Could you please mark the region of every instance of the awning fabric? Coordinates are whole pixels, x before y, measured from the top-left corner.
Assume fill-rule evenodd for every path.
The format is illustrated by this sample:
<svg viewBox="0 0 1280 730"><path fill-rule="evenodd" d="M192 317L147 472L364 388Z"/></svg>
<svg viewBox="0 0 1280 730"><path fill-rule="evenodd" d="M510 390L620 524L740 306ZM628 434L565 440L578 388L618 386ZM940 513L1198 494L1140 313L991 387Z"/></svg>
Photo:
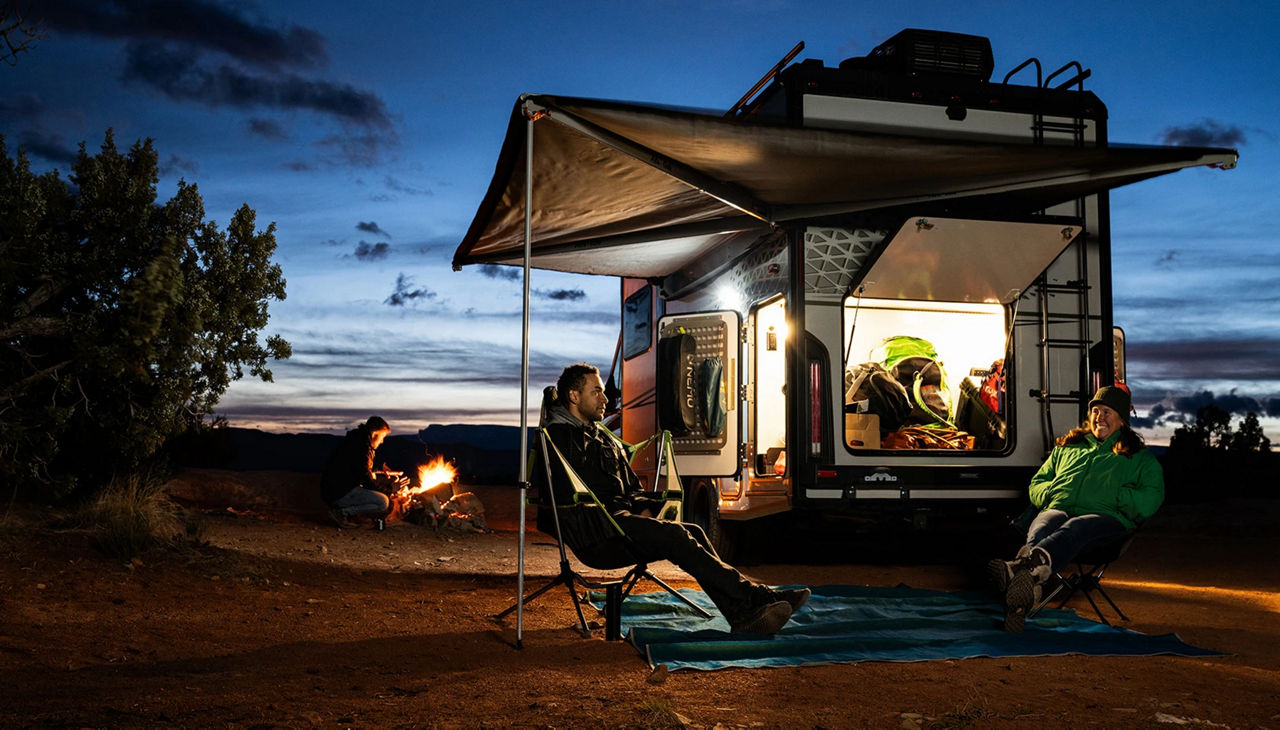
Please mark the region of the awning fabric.
<svg viewBox="0 0 1280 730"><path fill-rule="evenodd" d="M532 266L560 271L639 277L663 277L731 242L757 238L774 226L791 221L902 206L979 198L1004 204L1011 214L1028 213L1067 200L1194 166L1234 167L1238 155L1231 149L1146 146L1075 147L983 143L786 126L724 118L718 113L630 103L525 94L516 103L490 187L453 261L455 268L474 263L520 264L523 253L526 114L534 115Z"/></svg>

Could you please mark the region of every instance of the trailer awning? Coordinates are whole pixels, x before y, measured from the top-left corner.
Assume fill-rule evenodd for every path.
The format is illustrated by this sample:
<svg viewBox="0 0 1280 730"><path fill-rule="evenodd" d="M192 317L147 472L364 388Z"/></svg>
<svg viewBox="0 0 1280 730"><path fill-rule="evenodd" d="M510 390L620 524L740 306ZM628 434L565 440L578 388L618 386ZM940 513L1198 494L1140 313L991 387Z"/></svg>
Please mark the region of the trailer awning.
<svg viewBox="0 0 1280 730"><path fill-rule="evenodd" d="M786 126L724 118L715 112L545 95L524 95L515 106L490 187L452 262L455 268L474 263L520 264L523 257L526 115L535 119L533 143L532 266L559 271L639 277L663 277L733 242L752 241L784 222L920 204L979 199L1011 216L1038 211L1057 203L1194 166L1234 167L1238 155L1231 149L1146 146L1085 147L983 143Z"/></svg>

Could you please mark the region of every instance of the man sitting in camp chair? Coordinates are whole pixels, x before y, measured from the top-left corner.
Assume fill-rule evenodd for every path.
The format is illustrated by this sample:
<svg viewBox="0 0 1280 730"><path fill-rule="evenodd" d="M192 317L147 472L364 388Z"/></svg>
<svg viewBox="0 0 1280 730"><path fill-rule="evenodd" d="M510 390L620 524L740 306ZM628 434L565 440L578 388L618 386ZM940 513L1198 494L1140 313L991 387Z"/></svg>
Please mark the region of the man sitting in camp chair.
<svg viewBox="0 0 1280 730"><path fill-rule="evenodd" d="M591 488L632 543L639 559L648 562L668 559L693 577L728 621L732 631L767 634L776 633L807 600L811 592L807 588L778 590L749 581L739 571L719 559L702 529L696 525L655 519L663 500L645 495L624 451L601 424L608 400L597 368L581 363L565 367L557 383L558 402L548 412L544 430L571 466Z"/></svg>

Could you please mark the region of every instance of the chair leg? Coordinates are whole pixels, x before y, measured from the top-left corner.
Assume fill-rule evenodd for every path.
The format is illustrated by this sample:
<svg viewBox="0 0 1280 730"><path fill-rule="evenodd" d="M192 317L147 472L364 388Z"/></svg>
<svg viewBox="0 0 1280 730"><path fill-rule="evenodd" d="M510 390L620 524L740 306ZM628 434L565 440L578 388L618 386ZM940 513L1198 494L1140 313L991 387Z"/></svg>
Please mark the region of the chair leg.
<svg viewBox="0 0 1280 730"><path fill-rule="evenodd" d="M590 636L590 632L580 604L580 600L574 588L576 577L567 560L562 560L561 565L561 572L547 583L494 616L498 620L508 615L520 605L527 604L557 585L564 585L568 590L578 618L578 630L585 636Z"/></svg>
<svg viewBox="0 0 1280 730"><path fill-rule="evenodd" d="M1113 600L1109 596L1100 584L1097 588L1098 593L1102 596L1122 620L1126 622L1130 620L1121 610Z"/></svg>

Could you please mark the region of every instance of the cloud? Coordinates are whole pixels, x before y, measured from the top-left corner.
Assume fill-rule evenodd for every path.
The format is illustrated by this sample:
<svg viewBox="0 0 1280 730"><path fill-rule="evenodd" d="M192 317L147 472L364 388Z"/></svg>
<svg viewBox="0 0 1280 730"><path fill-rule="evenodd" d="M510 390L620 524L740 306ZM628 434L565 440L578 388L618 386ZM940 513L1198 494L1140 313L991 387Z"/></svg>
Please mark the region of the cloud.
<svg viewBox="0 0 1280 730"><path fill-rule="evenodd" d="M558 289L556 290L533 290L532 293L535 296L556 301L580 301L586 299L586 293L581 289Z"/></svg>
<svg viewBox="0 0 1280 730"><path fill-rule="evenodd" d="M1142 372L1148 379L1205 379L1209 377L1225 381L1243 382L1264 381L1280 381L1280 340L1266 337L1173 340L1161 342L1132 342L1127 345L1126 354L1130 370Z"/></svg>
<svg viewBox="0 0 1280 730"><path fill-rule="evenodd" d="M1167 270L1173 268L1173 265L1180 252L1176 248L1168 250L1155 261L1155 267Z"/></svg>
<svg viewBox="0 0 1280 730"><path fill-rule="evenodd" d="M394 292L384 300L384 304L396 307L403 307L405 304L419 300L430 300L437 297L436 293L424 288L412 289L412 278L402 272L398 275Z"/></svg>
<svg viewBox="0 0 1280 730"><path fill-rule="evenodd" d="M359 260L364 261L373 261L386 259L390 252L390 245L384 242L379 242L374 245L362 240L358 242L353 255Z"/></svg>
<svg viewBox="0 0 1280 730"><path fill-rule="evenodd" d="M394 133L387 134L333 135L321 140L317 144L322 147L337 149L339 160L354 166L370 167L380 163L384 149L398 145L398 140Z"/></svg>
<svg viewBox="0 0 1280 730"><path fill-rule="evenodd" d="M78 147L68 144L58 135L35 130L29 130L22 133L19 137L19 146L25 149L28 155L41 158L55 164L64 164L68 167L76 161L78 156Z"/></svg>
<svg viewBox="0 0 1280 730"><path fill-rule="evenodd" d="M356 223L356 229L365 232L383 236L389 239L393 237L391 235L379 227L377 223L373 221L363 222L364 221Z"/></svg>
<svg viewBox="0 0 1280 730"><path fill-rule="evenodd" d="M158 166L158 171L161 176L168 176L176 173L181 172L193 175L198 171L199 165L196 161L184 159L179 157L175 154L170 154L168 158Z"/></svg>
<svg viewBox="0 0 1280 730"><path fill-rule="evenodd" d="M520 281L522 274L522 270L514 267L492 264L482 264L478 268L479 273L489 278L514 282Z"/></svg>
<svg viewBox="0 0 1280 730"><path fill-rule="evenodd" d="M434 194L430 189L411 186L401 182L396 178L390 175L387 175L384 182L387 188L395 192L418 196L430 196Z"/></svg>
<svg viewBox="0 0 1280 730"><path fill-rule="evenodd" d="M125 75L126 80L141 82L174 100L194 101L212 106L228 105L243 108L259 107L310 110L329 115L343 122L371 128L390 130L392 125L384 101L374 93L357 89L350 85L305 78L295 75L255 76L227 64L200 66L199 57L155 43L135 43L128 48Z"/></svg>
<svg viewBox="0 0 1280 730"><path fill-rule="evenodd" d="M1226 126L1214 120L1204 119L1197 124L1182 126L1167 127L1161 134L1161 140L1166 144L1178 146L1209 147L1242 147L1246 141L1244 131L1234 125Z"/></svg>
<svg viewBox="0 0 1280 730"><path fill-rule="evenodd" d="M1174 397L1172 401L1172 410L1194 416L1200 409L1209 405L1213 405L1228 413L1237 414L1256 413L1265 412L1265 406L1256 398L1238 395L1233 391L1223 395L1215 395L1212 391L1204 390L1189 395Z"/></svg>
<svg viewBox="0 0 1280 730"><path fill-rule="evenodd" d="M185 0L179 3L166 0L58 0L40 4L38 11L50 28L61 32L115 38L176 42L196 48L217 51L248 65L266 68L291 67L312 68L324 65L328 61L323 37L316 31L296 25L273 27L248 20L235 12L235 7L202 0Z"/></svg>
<svg viewBox="0 0 1280 730"><path fill-rule="evenodd" d="M285 128L278 122L268 119L252 118L247 121L247 126L251 134L266 139L276 141L284 141L288 139L289 135Z"/></svg>

